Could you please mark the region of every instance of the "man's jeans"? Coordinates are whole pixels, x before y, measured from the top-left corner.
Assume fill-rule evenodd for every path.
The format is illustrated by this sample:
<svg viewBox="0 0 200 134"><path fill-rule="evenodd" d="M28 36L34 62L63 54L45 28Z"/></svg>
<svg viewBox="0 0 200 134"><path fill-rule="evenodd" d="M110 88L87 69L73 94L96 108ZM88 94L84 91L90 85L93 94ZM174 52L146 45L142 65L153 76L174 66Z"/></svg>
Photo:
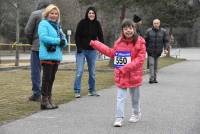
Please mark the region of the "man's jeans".
<svg viewBox="0 0 200 134"><path fill-rule="evenodd" d="M41 68L39 56L39 52L37 51L32 51L31 54L31 73L32 87L33 95L36 96L40 96L41 94L41 89L40 91L41 87Z"/></svg>
<svg viewBox="0 0 200 134"><path fill-rule="evenodd" d="M77 53L76 56L76 76L74 84L74 92L76 93L80 93L81 91L81 82L82 76L84 69L85 60L86 60L88 67L89 77L88 81L89 87L89 92L94 92L96 91L95 82L95 78L96 62L96 57L97 55L96 50L82 50L82 52L81 53Z"/></svg>
<svg viewBox="0 0 200 134"><path fill-rule="evenodd" d="M116 113L115 117L118 118L124 118L124 117L125 101L127 97L127 89L125 89L117 88L117 100ZM137 88L130 88L129 90L131 98L132 106L132 114L133 112L136 116L137 115L141 112L140 109L140 91L139 87L135 87Z"/></svg>
<svg viewBox="0 0 200 134"><path fill-rule="evenodd" d="M156 80L157 78L157 73L158 69L157 71L158 65L158 57L156 57L148 56L149 64L149 73L150 77L149 80L152 81Z"/></svg>

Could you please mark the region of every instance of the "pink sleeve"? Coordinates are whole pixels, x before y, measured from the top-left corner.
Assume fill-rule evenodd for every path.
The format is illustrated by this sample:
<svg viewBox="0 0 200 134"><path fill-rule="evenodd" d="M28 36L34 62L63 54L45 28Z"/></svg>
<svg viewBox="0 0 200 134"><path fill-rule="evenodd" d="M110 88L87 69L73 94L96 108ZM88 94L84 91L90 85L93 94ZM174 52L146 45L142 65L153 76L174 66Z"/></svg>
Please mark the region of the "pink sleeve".
<svg viewBox="0 0 200 134"><path fill-rule="evenodd" d="M90 43L90 44L93 48L97 50L101 53L109 57L113 58L114 56L114 49L113 48L109 48L108 46L97 40L94 41L93 39Z"/></svg>

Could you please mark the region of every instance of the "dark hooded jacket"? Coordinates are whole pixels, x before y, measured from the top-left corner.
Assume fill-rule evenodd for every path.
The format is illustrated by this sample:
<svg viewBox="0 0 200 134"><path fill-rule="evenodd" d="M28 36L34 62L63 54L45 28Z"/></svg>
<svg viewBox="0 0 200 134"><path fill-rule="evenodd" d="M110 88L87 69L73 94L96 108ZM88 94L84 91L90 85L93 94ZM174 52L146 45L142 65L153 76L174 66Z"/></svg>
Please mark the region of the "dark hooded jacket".
<svg viewBox="0 0 200 134"><path fill-rule="evenodd" d="M99 40L100 42L104 42L102 29L100 23L97 19L96 11L94 7L89 7L86 12L85 17L84 19L83 19L78 23L75 35L75 44L76 42L77 51L86 50L94 50L89 44L91 40ZM95 18L92 22L88 17L88 13L90 10L94 11L95 15Z"/></svg>
<svg viewBox="0 0 200 134"><path fill-rule="evenodd" d="M45 8L50 4L50 1L48 0L40 0L38 3L37 8L36 6L36 11L33 11L30 16L28 21L25 27L25 33L29 44L33 45L32 46L31 50L34 51L39 51L39 41L37 32L39 23L42 17L42 13Z"/></svg>

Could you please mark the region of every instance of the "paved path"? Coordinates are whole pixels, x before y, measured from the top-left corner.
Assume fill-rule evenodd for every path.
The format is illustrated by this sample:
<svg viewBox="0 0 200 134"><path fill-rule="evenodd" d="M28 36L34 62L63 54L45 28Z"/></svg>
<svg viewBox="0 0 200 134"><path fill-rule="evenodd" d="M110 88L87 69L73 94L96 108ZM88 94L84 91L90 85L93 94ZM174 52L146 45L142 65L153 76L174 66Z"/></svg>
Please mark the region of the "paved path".
<svg viewBox="0 0 200 134"><path fill-rule="evenodd" d="M200 86L199 82L200 76L200 60L191 60L172 65L159 70L159 74L158 78L159 82L158 84L148 84L148 76L144 75L144 83L141 89L142 121L137 123L129 123L128 119L130 115L130 97L128 97L126 108L126 115L123 128L116 128L112 126L114 120L115 102L116 91L114 86L108 89L100 91L101 97L90 97L86 96L72 101L66 104L60 105L59 109L39 112L25 118L0 126L0 134L199 134L200 132Z"/></svg>
<svg viewBox="0 0 200 134"><path fill-rule="evenodd" d="M194 48L196 47L192 48L175 48L171 49L171 56L179 58L184 58L188 60L200 60L200 48Z"/></svg>

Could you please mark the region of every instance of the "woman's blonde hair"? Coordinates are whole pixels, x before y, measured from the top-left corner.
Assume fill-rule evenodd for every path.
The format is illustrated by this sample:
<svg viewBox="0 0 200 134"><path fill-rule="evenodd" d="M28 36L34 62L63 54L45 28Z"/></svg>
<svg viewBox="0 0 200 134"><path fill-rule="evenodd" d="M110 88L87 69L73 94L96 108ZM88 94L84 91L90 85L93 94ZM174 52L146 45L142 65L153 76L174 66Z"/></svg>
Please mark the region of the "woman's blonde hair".
<svg viewBox="0 0 200 134"><path fill-rule="evenodd" d="M47 18L49 14L52 10L57 10L58 12L58 18L57 22L60 22L60 12L59 8L55 5L53 4L49 4L51 5L47 6L42 14L42 18L44 19L48 19Z"/></svg>

